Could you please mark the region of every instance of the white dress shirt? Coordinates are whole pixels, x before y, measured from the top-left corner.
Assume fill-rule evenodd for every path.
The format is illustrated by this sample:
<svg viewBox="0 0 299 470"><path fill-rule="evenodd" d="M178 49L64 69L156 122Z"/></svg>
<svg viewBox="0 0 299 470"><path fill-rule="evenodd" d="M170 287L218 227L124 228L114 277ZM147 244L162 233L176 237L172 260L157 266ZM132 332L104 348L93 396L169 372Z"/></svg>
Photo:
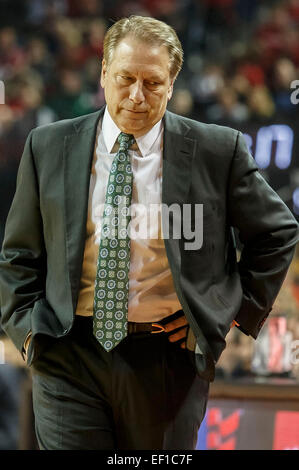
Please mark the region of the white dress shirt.
<svg viewBox="0 0 299 470"><path fill-rule="evenodd" d="M160 120L148 133L136 139L138 149L129 151L133 174L133 188L131 206L138 210L132 211L131 226L133 230L131 238L131 258L129 276L128 320L136 322L147 322L158 321L182 308L175 291L161 232L161 219L159 209L161 204L162 178L163 124ZM94 284L95 280L101 229L101 225L108 179L112 162L116 153L115 143L120 131L112 119L106 107L102 122L99 123L90 182L86 238L78 301L76 311L77 315L89 316L93 315Z"/></svg>

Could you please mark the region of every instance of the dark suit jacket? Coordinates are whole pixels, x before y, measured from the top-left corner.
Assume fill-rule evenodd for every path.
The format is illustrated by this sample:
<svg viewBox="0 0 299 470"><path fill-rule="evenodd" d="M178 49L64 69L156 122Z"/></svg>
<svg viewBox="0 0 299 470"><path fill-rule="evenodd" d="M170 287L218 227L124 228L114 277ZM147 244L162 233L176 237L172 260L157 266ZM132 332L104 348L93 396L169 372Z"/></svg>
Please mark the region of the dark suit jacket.
<svg viewBox="0 0 299 470"><path fill-rule="evenodd" d="M165 246L177 294L191 327L189 338L196 338L197 347L192 354L199 374L211 381L214 377L214 366L225 346L225 337L234 318L245 332L256 338L280 288L290 264L298 237L298 225L290 211L260 175L254 160L248 153L245 142L240 132L226 127L204 124L175 115L167 111L164 118L165 128L164 136L162 202L168 205L203 204L203 245L197 250L186 249L185 239L165 238ZM0 293L3 329L21 352L27 333L32 331L27 363L31 365L40 352L37 339L40 334L58 337L67 334L72 326L78 296L85 241L90 174L98 120L104 114L102 109L95 113L70 120L61 121L34 129L28 136L18 173L16 193L7 220L0 265ZM244 248L238 264L231 228L236 226ZM196 223L193 214L192 227Z"/></svg>

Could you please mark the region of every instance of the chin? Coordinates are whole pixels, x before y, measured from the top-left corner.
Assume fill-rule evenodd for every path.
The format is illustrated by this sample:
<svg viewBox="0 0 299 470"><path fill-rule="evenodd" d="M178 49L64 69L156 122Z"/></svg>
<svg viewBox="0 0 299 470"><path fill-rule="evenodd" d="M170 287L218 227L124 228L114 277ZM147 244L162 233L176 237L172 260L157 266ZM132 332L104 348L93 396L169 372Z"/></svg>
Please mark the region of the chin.
<svg viewBox="0 0 299 470"><path fill-rule="evenodd" d="M122 126L123 132L130 133L136 132L138 131L142 131L144 127L143 125L137 123L133 123L129 125L131 126Z"/></svg>

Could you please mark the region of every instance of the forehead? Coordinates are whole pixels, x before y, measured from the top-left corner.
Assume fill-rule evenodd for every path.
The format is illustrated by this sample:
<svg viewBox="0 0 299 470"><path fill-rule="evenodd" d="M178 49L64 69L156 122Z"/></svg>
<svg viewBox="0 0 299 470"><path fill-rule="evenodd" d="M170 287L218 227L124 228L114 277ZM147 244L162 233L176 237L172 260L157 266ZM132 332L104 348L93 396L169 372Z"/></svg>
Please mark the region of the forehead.
<svg viewBox="0 0 299 470"><path fill-rule="evenodd" d="M168 51L166 47L167 46L155 45L130 37L126 37L119 42L114 51L110 65L118 69L132 70L132 73L142 70L147 71L154 71L159 73L169 74L170 66L170 60Z"/></svg>

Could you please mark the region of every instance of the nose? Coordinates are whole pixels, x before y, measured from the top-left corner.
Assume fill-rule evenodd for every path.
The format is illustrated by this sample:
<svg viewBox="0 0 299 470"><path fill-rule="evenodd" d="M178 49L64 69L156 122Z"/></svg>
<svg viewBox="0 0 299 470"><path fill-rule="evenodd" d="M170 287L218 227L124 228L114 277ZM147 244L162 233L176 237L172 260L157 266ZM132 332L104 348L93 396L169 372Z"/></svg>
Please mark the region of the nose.
<svg viewBox="0 0 299 470"><path fill-rule="evenodd" d="M138 104L142 103L145 99L143 92L143 83L137 80L131 85L130 90L130 98L134 103Z"/></svg>

